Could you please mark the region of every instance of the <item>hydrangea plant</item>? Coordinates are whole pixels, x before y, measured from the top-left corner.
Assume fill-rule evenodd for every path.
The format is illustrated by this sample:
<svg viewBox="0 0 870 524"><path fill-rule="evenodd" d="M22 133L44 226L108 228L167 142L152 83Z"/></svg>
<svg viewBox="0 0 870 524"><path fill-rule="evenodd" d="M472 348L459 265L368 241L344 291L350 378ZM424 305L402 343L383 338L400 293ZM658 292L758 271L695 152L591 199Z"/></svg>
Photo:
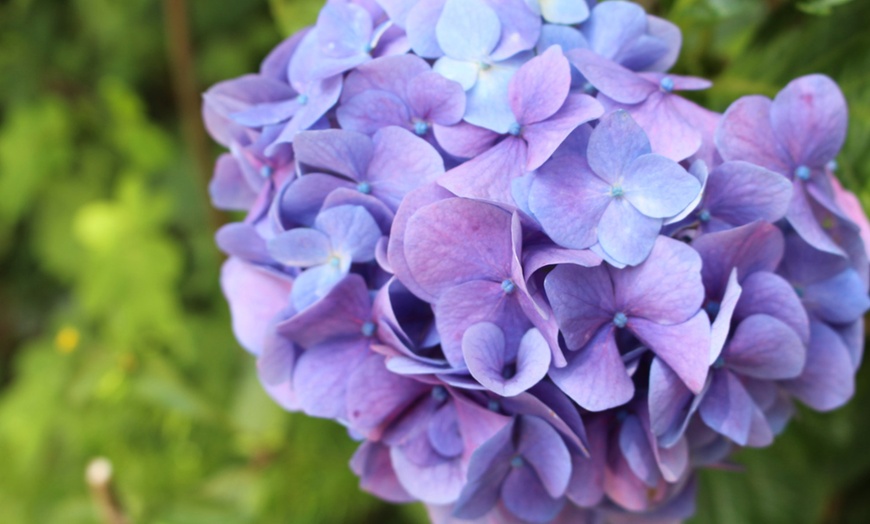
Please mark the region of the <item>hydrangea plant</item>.
<svg viewBox="0 0 870 524"><path fill-rule="evenodd" d="M262 386L284 408L338 421L360 445L350 464L363 489L392 502L422 501L438 523L680 522L693 514L697 468L721 464L740 446L766 447L786 426L798 402L824 412L848 402L862 354L863 316L868 310L870 226L855 197L837 183L835 159L845 139L848 111L837 84L821 74L797 78L772 99L749 95L720 115L682 98L678 91L706 89L710 81L668 74L681 48L680 30L629 2L580 0L328 0L315 25L284 41L264 60L259 72L217 84L204 95L203 117L212 136L230 150L218 160L210 190L216 207L247 212L245 220L220 229L216 242L229 256L221 276L239 342L256 357Z"/></svg>

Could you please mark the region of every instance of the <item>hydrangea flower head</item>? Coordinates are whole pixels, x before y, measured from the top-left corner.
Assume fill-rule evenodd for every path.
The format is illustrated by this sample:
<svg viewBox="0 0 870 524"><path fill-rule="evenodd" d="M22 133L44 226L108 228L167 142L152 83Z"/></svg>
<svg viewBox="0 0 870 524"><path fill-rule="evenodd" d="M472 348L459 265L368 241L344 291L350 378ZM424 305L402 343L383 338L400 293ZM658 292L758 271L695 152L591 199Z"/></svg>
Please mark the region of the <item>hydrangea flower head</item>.
<svg viewBox="0 0 870 524"><path fill-rule="evenodd" d="M709 81L670 73L682 43L679 29L629 2L572 0L329 0L314 25L283 42L265 59L259 72L217 84L203 95L203 116L210 134L230 151L218 159L210 191L217 208L246 211L244 220L220 228L215 241L229 257L220 276L238 340L255 358L262 387L285 409L337 421L361 444L350 465L363 489L391 502L422 501L437 523L679 522L693 515L697 468L720 465L740 446L766 447L784 430L799 402L817 410L832 410L850 400L862 354L863 316L870 308L870 225L855 197L837 182L834 160L846 137L846 103L833 81L819 74L796 79L773 99L745 96L720 115L682 98L678 91L706 89Z"/></svg>

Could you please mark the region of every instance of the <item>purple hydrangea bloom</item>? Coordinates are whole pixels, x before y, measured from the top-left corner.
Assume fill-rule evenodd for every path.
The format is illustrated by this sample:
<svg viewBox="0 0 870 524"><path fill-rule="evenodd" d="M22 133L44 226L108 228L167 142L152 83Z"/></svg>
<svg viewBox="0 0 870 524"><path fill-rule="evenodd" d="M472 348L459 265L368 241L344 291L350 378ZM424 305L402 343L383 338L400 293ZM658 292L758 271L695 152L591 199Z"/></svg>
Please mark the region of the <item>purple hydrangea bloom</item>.
<svg viewBox="0 0 870 524"><path fill-rule="evenodd" d="M257 360L257 374L267 393L283 408L337 421L361 444L350 463L363 489L391 502L424 502L434 523L679 523L693 514L697 469L723 464L741 446L768 446L794 416L796 400L816 410L832 410L850 399L863 352L863 316L870 308L870 225L856 197L838 185L834 158L845 141L846 104L833 81L817 74L791 82L774 100L747 96L720 115L678 97L674 91L708 88L708 81L670 74L682 41L678 28L624 1L546 0L329 0L314 26L284 41L264 60L258 73L220 83L204 94L203 117L210 134L230 151L219 158L209 190L216 207L247 212L244 220L221 227L215 241L229 257L220 275L237 339Z"/></svg>

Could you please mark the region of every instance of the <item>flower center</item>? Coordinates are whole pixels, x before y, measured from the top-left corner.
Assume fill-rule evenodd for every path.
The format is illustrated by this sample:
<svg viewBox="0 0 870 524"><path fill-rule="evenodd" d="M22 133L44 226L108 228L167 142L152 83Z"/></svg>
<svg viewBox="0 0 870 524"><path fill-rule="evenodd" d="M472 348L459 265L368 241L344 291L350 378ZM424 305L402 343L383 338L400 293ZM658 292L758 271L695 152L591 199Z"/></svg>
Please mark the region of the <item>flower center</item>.
<svg viewBox="0 0 870 524"><path fill-rule="evenodd" d="M672 78L666 76L666 77L662 78L660 82L660 87L664 92L669 93L673 91L674 87L674 82Z"/></svg>
<svg viewBox="0 0 870 524"><path fill-rule="evenodd" d="M339 256L334 255L329 258L329 265L334 268L339 268L341 263L341 260Z"/></svg>
<svg viewBox="0 0 870 524"><path fill-rule="evenodd" d="M724 356L720 355L713 364L712 368L717 369L721 369L725 364Z"/></svg>
<svg viewBox="0 0 870 524"><path fill-rule="evenodd" d="M709 210L705 209L699 213L699 220L702 222L709 222L711 219L711 214Z"/></svg>
<svg viewBox="0 0 870 524"><path fill-rule="evenodd" d="M513 294L516 290L516 286L514 282L510 279L506 279L501 283L501 287L506 295Z"/></svg>
<svg viewBox="0 0 870 524"><path fill-rule="evenodd" d="M511 467L515 469L523 467L525 464L523 457L517 455L513 457L512 458L510 462Z"/></svg>
<svg viewBox="0 0 870 524"><path fill-rule="evenodd" d="M267 165L263 165L260 170L260 173L261 177L266 178L270 178L273 173L273 169L271 166Z"/></svg>
<svg viewBox="0 0 870 524"><path fill-rule="evenodd" d="M302 106L306 105L309 101L309 96L306 94L300 94L297 98L297 103Z"/></svg>
<svg viewBox="0 0 870 524"><path fill-rule="evenodd" d="M372 321L367 321L362 325L361 330L362 334L366 337L370 337L374 335L377 327Z"/></svg>
<svg viewBox="0 0 870 524"><path fill-rule="evenodd" d="M360 193L366 194L370 194L372 190L371 185L367 182L362 182L358 184L357 189Z"/></svg>
<svg viewBox="0 0 870 524"><path fill-rule="evenodd" d="M615 198L623 197L624 193L624 189L619 185L615 185L611 187L610 191L610 195Z"/></svg>
<svg viewBox="0 0 870 524"><path fill-rule="evenodd" d="M614 315L613 323L617 328L621 329L627 326L628 318L623 312L619 312Z"/></svg>
<svg viewBox="0 0 870 524"><path fill-rule="evenodd" d="M432 389L431 394L432 398L438 402L442 402L446 400L448 396L447 390L442 386L437 386Z"/></svg>
<svg viewBox="0 0 870 524"><path fill-rule="evenodd" d="M582 87L582 89L584 93L589 95L593 95L597 94L597 90L590 82L586 82Z"/></svg>
<svg viewBox="0 0 870 524"><path fill-rule="evenodd" d="M810 168L804 165L796 167L794 174L798 179L805 181L809 180L810 176L811 176L811 172Z"/></svg>
<svg viewBox="0 0 870 524"><path fill-rule="evenodd" d="M429 124L423 121L418 121L414 123L414 131L416 135L421 136L425 135L429 131Z"/></svg>
<svg viewBox="0 0 870 524"><path fill-rule="evenodd" d="M509 134L513 136L517 136L520 134L521 130L521 126L519 123L515 122L509 127L508 131L508 135Z"/></svg>
<svg viewBox="0 0 870 524"><path fill-rule="evenodd" d="M500 413L501 411L501 406L499 401L494 399L490 399L487 404L487 409L492 412L496 413Z"/></svg>
<svg viewBox="0 0 870 524"><path fill-rule="evenodd" d="M719 312L722 305L718 302L714 301L710 301L706 304L705 309L710 316L715 317Z"/></svg>
<svg viewBox="0 0 870 524"><path fill-rule="evenodd" d="M838 162L835 160L831 160L826 164L826 168L830 171L835 172L833 171L837 171L838 167Z"/></svg>

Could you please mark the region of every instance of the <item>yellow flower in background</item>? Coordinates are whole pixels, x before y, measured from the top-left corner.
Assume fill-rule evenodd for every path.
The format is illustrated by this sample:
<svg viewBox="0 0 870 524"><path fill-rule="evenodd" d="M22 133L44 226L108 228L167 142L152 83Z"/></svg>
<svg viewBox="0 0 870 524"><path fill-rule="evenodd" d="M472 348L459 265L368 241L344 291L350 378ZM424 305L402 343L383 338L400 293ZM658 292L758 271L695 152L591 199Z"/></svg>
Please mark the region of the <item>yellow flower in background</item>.
<svg viewBox="0 0 870 524"><path fill-rule="evenodd" d="M69 354L75 350L79 344L81 338L80 333L76 328L70 326L66 326L59 330L55 337L55 347L60 353Z"/></svg>

